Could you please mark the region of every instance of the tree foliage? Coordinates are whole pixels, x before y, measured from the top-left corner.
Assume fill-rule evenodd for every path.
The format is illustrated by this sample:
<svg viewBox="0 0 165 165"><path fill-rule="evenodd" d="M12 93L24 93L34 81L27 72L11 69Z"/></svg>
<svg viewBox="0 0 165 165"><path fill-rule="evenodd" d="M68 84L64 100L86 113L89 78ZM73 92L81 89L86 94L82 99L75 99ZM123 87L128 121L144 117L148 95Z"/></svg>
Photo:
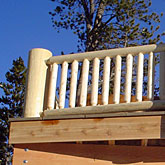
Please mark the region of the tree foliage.
<svg viewBox="0 0 165 165"><path fill-rule="evenodd" d="M13 65L11 69L6 73L6 82L2 82L0 83L0 87L3 91L4 95L3 94L0 98L0 140L0 164L6 164L6 162L10 162L12 150L12 145L11 147L8 143L9 125L9 118L14 118L22 115L23 109L24 96L25 86L26 68L24 64L24 62L21 57L17 58L19 59L13 60Z"/></svg>
<svg viewBox="0 0 165 165"><path fill-rule="evenodd" d="M163 34L157 34L159 27L160 20L163 14L158 14L154 12L151 12L151 0L80 0L50 0L54 2L55 6L54 10L49 13L52 17L52 22L55 29L59 31L62 29L72 29L73 33L77 35L79 44L78 45L78 51L89 51L106 49L132 46L156 43L158 42ZM110 80L111 86L110 93L114 92L113 91L114 71L114 62L112 59L111 64L111 76ZM121 91L125 90L124 89L124 83L125 71L123 67L122 72ZM135 73L132 85L134 91L136 84L136 70ZM103 67L101 64L100 71L100 83L102 79L102 71ZM91 84L91 77L92 71L90 68L89 85ZM102 90L102 84L100 84L99 92L103 91ZM146 87L147 82L144 82L144 89L146 90L145 85ZM145 68L144 77L147 73L147 70ZM80 87L81 81L79 78L79 85L78 90ZM123 58L123 66L125 66L125 61ZM133 66L136 68L136 65ZM147 62L144 63L147 64Z"/></svg>
<svg viewBox="0 0 165 165"><path fill-rule="evenodd" d="M50 14L52 17L53 27L58 30L63 29L71 29L78 37L79 46L78 44L79 51L89 51L103 49L119 47L123 47L132 46L151 43L155 43L159 41L161 36L160 34L154 35L159 28L160 17L164 14L159 15L156 13L150 11L151 4L151 0L80 0L50 0L55 2L56 7L54 9Z"/></svg>

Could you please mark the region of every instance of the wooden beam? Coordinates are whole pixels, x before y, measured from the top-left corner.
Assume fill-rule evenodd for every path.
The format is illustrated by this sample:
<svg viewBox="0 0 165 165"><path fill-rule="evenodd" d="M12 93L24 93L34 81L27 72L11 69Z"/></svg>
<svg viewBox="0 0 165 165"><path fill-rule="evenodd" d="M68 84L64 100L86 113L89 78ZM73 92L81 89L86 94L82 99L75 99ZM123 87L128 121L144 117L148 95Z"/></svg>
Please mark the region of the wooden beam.
<svg viewBox="0 0 165 165"><path fill-rule="evenodd" d="M10 135L9 140L10 144L25 143L53 142L62 142L85 141L90 141L113 140L117 140L140 139L158 139L165 138L165 119L160 116L146 116L144 117L129 117L109 118L87 119L81 119L59 120L33 121L29 121L11 122L10 129Z"/></svg>
<svg viewBox="0 0 165 165"><path fill-rule="evenodd" d="M102 98L101 96L102 100L101 98L102 102L101 102L103 105L107 105L108 104L109 94L109 87L110 73L111 60L110 57L105 57L104 60L103 73L102 92Z"/></svg>
<svg viewBox="0 0 165 165"><path fill-rule="evenodd" d="M67 61L69 63L73 62L75 60L79 61L83 61L84 59L88 59L90 61L96 58L102 59L106 57L106 56L112 58L116 57L118 55L125 56L129 54L132 54L133 56L139 54L139 52L142 52L144 54L152 52L161 52L165 51L165 44L161 44L157 45L156 44L152 44L150 45L138 46L132 47L120 48L105 50L98 51L94 51L82 53L71 54L63 56L54 56L48 59L46 63L48 64L52 64L55 63L60 64L64 62L62 61Z"/></svg>
<svg viewBox="0 0 165 165"><path fill-rule="evenodd" d="M74 114L61 114L44 116L39 118L40 117L24 118L10 118L9 121L12 122L29 121L34 121L51 120L68 119L83 119L100 118L106 118L123 117L133 117L150 116L163 116L165 115L165 111L161 111L157 110L159 111L150 111L142 112L144 111L134 112L127 112L111 113L105 113L99 114L95 113L87 114L80 114L82 115Z"/></svg>
<svg viewBox="0 0 165 165"><path fill-rule="evenodd" d="M129 103L113 104L104 105L90 106L81 107L69 108L60 109L46 110L43 112L43 116L49 116L74 115L80 115L80 116L92 114L92 115L96 114L100 114L101 115L105 113L110 113L125 112L142 111L164 110L165 108L165 101L163 100L155 100L153 101L133 102Z"/></svg>
<svg viewBox="0 0 165 165"><path fill-rule="evenodd" d="M143 53L139 53L138 57L137 70L136 86L136 98L137 102L142 102L143 88L143 74L144 60L144 55Z"/></svg>
<svg viewBox="0 0 165 165"><path fill-rule="evenodd" d="M141 141L141 145L143 146L147 146L148 142L148 139L144 139L142 140Z"/></svg>
<svg viewBox="0 0 165 165"><path fill-rule="evenodd" d="M108 143L110 145L115 145L115 140L109 140Z"/></svg>
<svg viewBox="0 0 165 165"><path fill-rule="evenodd" d="M113 94L114 92L113 103L115 104L119 104L120 100L120 87L121 83L120 85L121 79L121 65L122 59L120 55L118 55L116 56L115 67L115 74L114 81Z"/></svg>
<svg viewBox="0 0 165 165"><path fill-rule="evenodd" d="M111 165L138 165L165 165L165 147L153 147L131 146L111 146L107 145L85 144L80 144L58 143L43 143L41 144L23 144L15 145L14 148L13 165L19 165L26 161L29 165L38 165L36 164L42 165L49 164L54 165L58 164L59 165L65 165L69 164L74 165Z"/></svg>

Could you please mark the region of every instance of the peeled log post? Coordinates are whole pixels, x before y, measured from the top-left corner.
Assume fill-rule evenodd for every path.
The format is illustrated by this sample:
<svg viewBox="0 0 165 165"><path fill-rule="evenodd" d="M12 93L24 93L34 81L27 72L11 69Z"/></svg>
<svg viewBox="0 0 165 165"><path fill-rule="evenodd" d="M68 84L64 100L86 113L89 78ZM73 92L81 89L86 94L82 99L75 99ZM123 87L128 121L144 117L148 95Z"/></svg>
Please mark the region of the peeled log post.
<svg viewBox="0 0 165 165"><path fill-rule="evenodd" d="M50 72L49 85L48 90L47 109L54 109L55 98L56 90L57 72L58 74L58 65L55 63L49 66Z"/></svg>
<svg viewBox="0 0 165 165"><path fill-rule="evenodd" d="M92 79L92 86L91 101L91 105L93 106L97 105L98 99L98 88L99 74L99 70L100 60L97 58L95 58L93 62L93 66Z"/></svg>
<svg viewBox="0 0 165 165"><path fill-rule="evenodd" d="M129 103L131 100L131 94L132 80L132 76L133 62L133 56L130 54L128 54L126 58L126 74L125 89L125 99L126 103Z"/></svg>
<svg viewBox="0 0 165 165"><path fill-rule="evenodd" d="M137 74L137 78L136 91L136 99L139 103L140 102L142 101L142 97L143 83L143 70L144 56L142 53L139 53L138 58Z"/></svg>
<svg viewBox="0 0 165 165"><path fill-rule="evenodd" d="M116 57L115 69L115 73L114 86L114 96L113 100L114 104L119 104L120 100L120 87L121 81L120 83L121 79L121 57L122 56L118 55Z"/></svg>
<svg viewBox="0 0 165 165"><path fill-rule="evenodd" d="M148 77L147 92L147 97L149 100L153 100L154 98L154 81L155 67L155 60L153 52L150 52L149 56L148 69Z"/></svg>
<svg viewBox="0 0 165 165"><path fill-rule="evenodd" d="M76 98L76 94L77 82L78 66L78 61L74 60L71 67L72 67L71 70L71 76L70 91L69 106L70 107L72 108L75 107Z"/></svg>
<svg viewBox="0 0 165 165"><path fill-rule="evenodd" d="M111 60L110 57L105 57L104 62L104 66L103 70L104 68L103 75L103 81L102 96L102 101L103 105L107 105L108 104L109 96L109 88L110 74L110 64Z"/></svg>
<svg viewBox="0 0 165 165"><path fill-rule="evenodd" d="M84 59L83 63L82 74L82 83L80 95L80 106L82 107L86 106L87 93L88 81L89 67L89 61L90 60Z"/></svg>
<svg viewBox="0 0 165 165"><path fill-rule="evenodd" d="M60 88L59 97L59 107L60 109L64 108L65 104L66 91L67 79L68 65L68 64L65 60L62 65L61 76Z"/></svg>
<svg viewBox="0 0 165 165"><path fill-rule="evenodd" d="M40 115L43 111L44 99L46 80L47 72L47 68L48 68L45 62L52 56L52 53L46 49L36 48L37 49L33 49L29 52L28 67L27 81L26 86L25 99L24 114L24 118L31 117L40 117Z"/></svg>
<svg viewBox="0 0 165 165"><path fill-rule="evenodd" d="M160 94L160 98L161 100L165 100L165 52L161 52L160 55L160 79L159 84L160 90L159 88Z"/></svg>

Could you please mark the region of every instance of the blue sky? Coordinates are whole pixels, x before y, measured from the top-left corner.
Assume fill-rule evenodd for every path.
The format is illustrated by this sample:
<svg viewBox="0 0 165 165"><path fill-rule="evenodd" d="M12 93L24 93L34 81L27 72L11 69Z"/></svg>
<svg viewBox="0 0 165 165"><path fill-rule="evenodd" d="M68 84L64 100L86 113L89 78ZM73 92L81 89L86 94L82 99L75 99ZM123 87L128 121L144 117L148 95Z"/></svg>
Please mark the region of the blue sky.
<svg viewBox="0 0 165 165"><path fill-rule="evenodd" d="M77 52L77 40L76 36L69 31L64 30L59 33L56 32L52 27L51 19L48 13L50 11L54 8L54 3L49 0L0 0L0 58L1 56L0 65L0 81L5 81L5 74L12 65L12 61L20 56L24 59L26 66L27 64L28 53L30 49L39 47L48 49L53 52L54 55L60 55L62 50L66 54L72 52ZM165 12L165 0L152 0L152 11L159 12ZM165 31L165 15L161 22L161 26L160 30L161 32ZM165 42L165 37L162 41Z"/></svg>
<svg viewBox="0 0 165 165"><path fill-rule="evenodd" d="M27 60L29 49L36 48L40 47L48 49L55 55L61 54L62 49L67 53L71 52L76 51L76 44L77 40L75 35L68 31L62 31L59 35L52 27L51 16L47 13L53 9L54 3L48 0L0 0L0 25L1 23L0 30L0 54L1 58L0 63L0 71L1 69L0 77L0 81L4 80L4 75L11 65L13 60L21 56L25 60L25 64L27 64Z"/></svg>

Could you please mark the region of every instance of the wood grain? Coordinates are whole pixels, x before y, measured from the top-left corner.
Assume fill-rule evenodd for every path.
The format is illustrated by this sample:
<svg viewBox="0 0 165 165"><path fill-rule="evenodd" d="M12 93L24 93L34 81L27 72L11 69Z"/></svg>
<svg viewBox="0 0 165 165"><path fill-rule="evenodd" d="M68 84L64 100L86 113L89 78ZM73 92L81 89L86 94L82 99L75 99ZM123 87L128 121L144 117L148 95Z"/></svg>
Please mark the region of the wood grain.
<svg viewBox="0 0 165 165"><path fill-rule="evenodd" d="M43 165L47 164L54 165L165 165L165 147L153 147L131 146L113 146L107 145L85 144L79 144L57 143L44 143L42 144L27 144L15 145L14 150L13 164L18 165L23 164L23 161L26 160L28 161L27 165ZM23 150L28 147L28 151Z"/></svg>
<svg viewBox="0 0 165 165"><path fill-rule="evenodd" d="M164 118L160 116L147 116L143 117L133 117L103 118L87 119L53 120L39 121L11 122L10 129L10 135L9 140L10 144L25 143L53 142L62 142L85 141L94 141L113 140L117 140L140 139L158 139L165 138L165 125Z"/></svg>
<svg viewBox="0 0 165 165"><path fill-rule="evenodd" d="M129 53L133 55L134 56L141 52L144 54L146 54L152 52L156 53L157 52L161 52L165 51L165 44L161 44L157 45L155 44L151 44L149 45L139 46L131 47L121 48L105 50L98 51L94 51L82 53L71 54L63 56L54 56L48 59L46 63L48 64L52 64L55 63L60 64L64 62L62 61L67 61L69 63L73 62L75 60L79 61L83 61L84 59L88 59L90 61L97 57L97 58L102 59L104 59L106 56L111 58L115 57L120 54L121 56L125 56L129 54Z"/></svg>

